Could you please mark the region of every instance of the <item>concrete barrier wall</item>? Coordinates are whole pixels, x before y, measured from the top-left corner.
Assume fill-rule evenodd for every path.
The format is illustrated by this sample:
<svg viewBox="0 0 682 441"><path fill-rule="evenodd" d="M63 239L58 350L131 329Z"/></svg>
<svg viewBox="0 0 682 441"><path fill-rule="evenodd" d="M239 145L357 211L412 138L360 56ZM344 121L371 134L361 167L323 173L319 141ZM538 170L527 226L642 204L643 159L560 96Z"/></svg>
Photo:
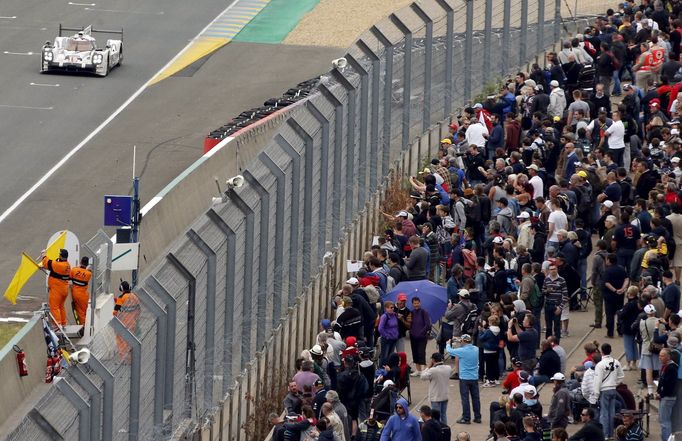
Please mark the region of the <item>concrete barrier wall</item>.
<svg viewBox="0 0 682 441"><path fill-rule="evenodd" d="M23 327L0 352L0 373L2 373L2 381L0 381L0 396L2 400L0 407L0 428L2 428L12 414L33 391L45 381L46 357L46 346L43 333L41 320L35 318L26 323ZM12 348L15 344L25 351L29 375L24 377L20 377L15 352Z"/></svg>

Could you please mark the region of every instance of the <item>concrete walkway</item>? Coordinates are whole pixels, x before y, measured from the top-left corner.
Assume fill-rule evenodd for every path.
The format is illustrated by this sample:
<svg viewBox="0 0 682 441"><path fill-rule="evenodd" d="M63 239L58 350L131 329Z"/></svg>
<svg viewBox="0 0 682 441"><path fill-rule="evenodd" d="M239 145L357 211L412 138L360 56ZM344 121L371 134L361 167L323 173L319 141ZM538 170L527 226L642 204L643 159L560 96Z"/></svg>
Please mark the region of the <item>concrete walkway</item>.
<svg viewBox="0 0 682 441"><path fill-rule="evenodd" d="M592 303L587 312L574 311L570 312L569 337L562 337L561 342L568 354L567 371L572 367L582 362L585 358L585 354L582 348L586 342L596 340L600 344L606 342L612 343L614 356L622 356L624 350L622 338L607 339L605 329L595 329L588 326L593 322L594 313ZM456 433L463 431L469 432L472 440L481 441L487 439L489 432L490 415L489 410L490 403L499 399L501 395L502 387L480 388L483 424L476 424L462 425L454 423L461 415L461 406L459 396L458 381L452 380L449 386L448 422L452 430L454 441ZM424 404L429 404L427 395L428 391L428 382L412 377L411 382L412 402L410 406L411 412L418 416L417 409ZM647 440L660 440L660 427L658 421L657 406L658 402L652 402L652 407L650 415L650 434ZM636 384L639 378L639 371L625 371L625 381L639 403L640 385ZM544 415L548 413L553 388L549 385L540 389L540 400L543 406ZM579 430L581 424L569 424L567 430L570 436ZM437 350L435 343L430 341L427 351L427 358ZM647 392L644 388L642 396ZM411 363L411 356L407 358Z"/></svg>

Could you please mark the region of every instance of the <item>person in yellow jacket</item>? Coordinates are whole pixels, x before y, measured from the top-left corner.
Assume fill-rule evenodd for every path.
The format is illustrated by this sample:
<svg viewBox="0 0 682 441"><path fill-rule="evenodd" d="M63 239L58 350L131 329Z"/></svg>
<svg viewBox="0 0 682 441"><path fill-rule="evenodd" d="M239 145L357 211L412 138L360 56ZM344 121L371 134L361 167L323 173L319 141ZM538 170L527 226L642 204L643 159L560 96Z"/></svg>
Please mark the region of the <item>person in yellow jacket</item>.
<svg viewBox="0 0 682 441"><path fill-rule="evenodd" d="M120 295L116 299L113 315L118 318L123 325L132 333L136 334L137 325L141 312L141 308L139 298L132 291L128 281L122 281L119 287ZM122 338L117 335L116 342L121 358L129 362L130 360L129 348L127 342Z"/></svg>
<svg viewBox="0 0 682 441"><path fill-rule="evenodd" d="M65 304L68 295L70 276L70 266L68 262L68 251L65 249L60 249L59 258L54 261L45 256L45 250L41 253L42 267L48 271L48 302L52 316L54 317L55 322L61 326L67 325L67 318Z"/></svg>
<svg viewBox="0 0 682 441"><path fill-rule="evenodd" d="M70 274L71 284L72 282L71 292L74 305L74 311L77 323L81 325L85 324L89 298L88 286L92 276L92 272L87 268L89 264L89 258L85 256L80 259L80 266L71 269Z"/></svg>

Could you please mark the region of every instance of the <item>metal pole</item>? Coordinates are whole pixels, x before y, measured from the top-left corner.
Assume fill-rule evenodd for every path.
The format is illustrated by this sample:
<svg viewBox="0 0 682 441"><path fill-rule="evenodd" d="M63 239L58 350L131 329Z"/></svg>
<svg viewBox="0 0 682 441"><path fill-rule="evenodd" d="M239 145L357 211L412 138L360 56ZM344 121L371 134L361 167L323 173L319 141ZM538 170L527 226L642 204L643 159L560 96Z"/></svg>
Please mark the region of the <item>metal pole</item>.
<svg viewBox="0 0 682 441"><path fill-rule="evenodd" d="M139 177L136 176L136 146L134 146L133 153L133 197L132 222L131 239L132 243L139 243L139 227L141 219L140 210L139 187ZM132 271L131 279L133 288L137 285L138 275L138 270L136 269ZM139 252L138 255L138 261L136 267L139 267Z"/></svg>
<svg viewBox="0 0 682 441"><path fill-rule="evenodd" d="M554 42L559 41L561 33L561 0L555 0L555 8L554 31Z"/></svg>
<svg viewBox="0 0 682 441"><path fill-rule="evenodd" d="M512 63L510 63L511 43L510 27L511 21L511 0L504 0L503 11L503 26L502 45L503 43L502 52L502 62L503 72L506 73L508 72Z"/></svg>
<svg viewBox="0 0 682 441"><path fill-rule="evenodd" d="M521 37L520 52L520 65L524 65L526 63L527 51L528 35L527 31L528 25L528 0L521 0L521 20L520 33Z"/></svg>
<svg viewBox="0 0 682 441"><path fill-rule="evenodd" d="M391 14L389 17L390 20L404 36L404 70L402 102L403 106L402 113L402 132L401 149L405 149L409 148L410 142L410 121L411 99L411 88L412 84L411 77L412 52L413 40L411 31L403 21L395 14Z"/></svg>
<svg viewBox="0 0 682 441"><path fill-rule="evenodd" d="M492 27L493 5L493 0L486 0L485 5L484 46L483 75L483 81L486 85L492 76L491 68L492 48Z"/></svg>
<svg viewBox="0 0 682 441"><path fill-rule="evenodd" d="M433 53L433 21L424 10L416 2L410 6L425 24L425 49L424 72L424 93L423 104L422 131L426 132L431 124L432 67Z"/></svg>
<svg viewBox="0 0 682 441"><path fill-rule="evenodd" d="M465 49L465 66L471 67L473 63L473 34L474 0L467 0L466 9L466 26ZM464 96L465 100L470 100L472 97L472 73L470 69L465 69L464 80Z"/></svg>
<svg viewBox="0 0 682 441"><path fill-rule="evenodd" d="M543 51L545 46L544 37L545 15L545 0L538 0L538 25L537 42L536 53Z"/></svg>

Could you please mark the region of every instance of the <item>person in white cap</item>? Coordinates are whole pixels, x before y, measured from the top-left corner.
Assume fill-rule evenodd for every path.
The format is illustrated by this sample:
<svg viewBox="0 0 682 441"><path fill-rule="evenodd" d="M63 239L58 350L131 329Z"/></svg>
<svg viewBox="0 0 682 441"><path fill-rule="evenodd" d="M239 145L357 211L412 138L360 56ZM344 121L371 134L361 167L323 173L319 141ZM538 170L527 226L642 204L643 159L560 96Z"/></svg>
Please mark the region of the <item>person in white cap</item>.
<svg viewBox="0 0 682 441"><path fill-rule="evenodd" d="M557 428L566 428L568 424L568 417L571 413L571 395L565 384L565 378L564 374L557 372L550 379L554 384L553 393L548 414L548 418L552 429Z"/></svg>
<svg viewBox="0 0 682 441"><path fill-rule="evenodd" d="M656 317L656 308L651 303L644 306L644 311L647 315L646 320L640 320L639 326L642 339L640 363L639 365L640 369L645 369L647 386L647 393L652 397L656 387L654 383L653 370L660 370L660 363L657 352L656 355L650 351L650 344L652 343L655 330L657 329L658 321Z"/></svg>
<svg viewBox="0 0 682 441"><path fill-rule="evenodd" d="M549 96L550 102L547 111L548 115L552 118L557 117L561 118L566 108L567 103L564 91L560 86L559 88L559 82L556 80L551 80L550 85L551 91Z"/></svg>
<svg viewBox="0 0 682 441"><path fill-rule="evenodd" d="M540 168L536 164L532 164L527 167L527 171L530 178L528 182L533 186L533 197L536 198L540 197L544 197L544 183L542 179L539 175Z"/></svg>
<svg viewBox="0 0 682 441"><path fill-rule="evenodd" d="M528 249L532 249L533 245L533 235L531 230L531 226L530 215L527 211L523 211L517 216L518 222L518 234L517 245L522 245Z"/></svg>

